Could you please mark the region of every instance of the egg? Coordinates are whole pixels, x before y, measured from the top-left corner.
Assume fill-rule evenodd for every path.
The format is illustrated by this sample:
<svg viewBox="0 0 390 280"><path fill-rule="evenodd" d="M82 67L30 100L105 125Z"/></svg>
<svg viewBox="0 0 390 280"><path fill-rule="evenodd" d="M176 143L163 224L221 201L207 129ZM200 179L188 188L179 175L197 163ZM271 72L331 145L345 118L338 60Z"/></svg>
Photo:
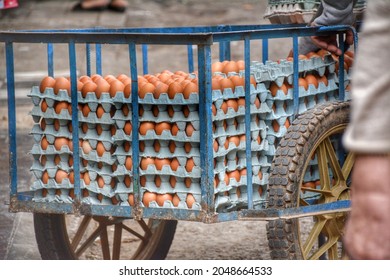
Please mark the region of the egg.
<svg viewBox="0 0 390 280"><path fill-rule="evenodd" d="M193 93L198 93L199 89L198 90L198 85L192 82L188 82L190 83L187 83L183 89L183 95L185 99L189 99L190 95Z"/></svg>
<svg viewBox="0 0 390 280"><path fill-rule="evenodd" d="M41 93L43 93L44 92L46 88L54 88L56 81L53 77L49 76L47 76L41 80L40 86L39 88Z"/></svg>
<svg viewBox="0 0 390 280"><path fill-rule="evenodd" d="M114 77L115 78L111 80L110 85L109 93L111 97L115 97L117 92L123 92L125 87L123 83L119 80L118 80Z"/></svg>
<svg viewBox="0 0 390 280"><path fill-rule="evenodd" d="M131 169L132 171L133 161L132 163L132 158L131 156L127 156L125 161L125 165L126 169L130 171Z"/></svg>
<svg viewBox="0 0 390 280"><path fill-rule="evenodd" d="M212 80L212 90L221 90L222 92L222 89L219 81L221 80L215 77L213 77Z"/></svg>
<svg viewBox="0 0 390 280"><path fill-rule="evenodd" d="M239 72L239 68L236 62L234 61L228 61L228 62L224 64L222 71L223 73L227 74L232 72L237 73Z"/></svg>
<svg viewBox="0 0 390 280"><path fill-rule="evenodd" d="M42 150L46 150L49 145L50 145L46 137L47 136L43 136L41 139L41 144L40 142Z"/></svg>
<svg viewBox="0 0 390 280"><path fill-rule="evenodd" d="M154 130L155 126L155 123L153 122L141 122L139 129L140 134L142 135L146 135L148 130Z"/></svg>
<svg viewBox="0 0 390 280"><path fill-rule="evenodd" d="M173 206L177 207L179 205L180 201L180 199L178 195L176 194L175 193L172 199L172 202Z"/></svg>
<svg viewBox="0 0 390 280"><path fill-rule="evenodd" d="M269 89L271 93L271 95L275 97L276 96L278 91L281 90L286 96L288 92L288 89L285 83L284 83L279 87L275 82L271 82Z"/></svg>
<svg viewBox="0 0 390 280"><path fill-rule="evenodd" d="M90 77L86 75L83 75L79 77L79 80L84 84L89 81L92 81L91 77Z"/></svg>
<svg viewBox="0 0 390 280"><path fill-rule="evenodd" d="M71 113L70 111L71 107L69 103L65 101L60 101L55 103L54 108L56 114L61 114L62 110L68 110L69 113Z"/></svg>
<svg viewBox="0 0 390 280"><path fill-rule="evenodd" d="M110 85L105 79L101 78L96 81L95 82L97 86L96 90L95 91L96 98L100 99L99 98L101 97L102 93L109 93L110 91Z"/></svg>
<svg viewBox="0 0 390 280"><path fill-rule="evenodd" d="M105 112L104 109L101 104L99 104L96 109L96 115L99 119L102 118Z"/></svg>
<svg viewBox="0 0 390 280"><path fill-rule="evenodd" d="M183 89L180 83L175 81L171 83L170 83L168 87L168 95L170 99L174 99L175 95L178 93L182 93Z"/></svg>
<svg viewBox="0 0 390 280"><path fill-rule="evenodd" d="M184 147L184 149L186 153L190 153L192 149L192 147L191 142L185 142Z"/></svg>
<svg viewBox="0 0 390 280"><path fill-rule="evenodd" d="M149 93L154 94L155 90L155 86L151 83L147 82L143 84L139 87L139 91L138 94L140 98L145 98L146 94Z"/></svg>
<svg viewBox="0 0 390 280"><path fill-rule="evenodd" d="M155 164L156 169L158 170L162 170L164 166L171 166L171 162L170 159L166 158L161 158L163 159L157 158L156 158L154 162Z"/></svg>
<svg viewBox="0 0 390 280"><path fill-rule="evenodd" d="M241 182L240 181L241 176L239 171L237 170L235 170L227 173L229 180L232 179L233 179L237 182Z"/></svg>
<svg viewBox="0 0 390 280"><path fill-rule="evenodd" d="M167 193L165 194L157 194L156 201L159 206L163 206L165 201L172 201L173 198L172 194Z"/></svg>
<svg viewBox="0 0 390 280"><path fill-rule="evenodd" d="M232 81L228 78L222 78L219 82L221 90L224 91L225 89L229 89L230 88L234 93L235 87L235 86L233 82L234 81Z"/></svg>
<svg viewBox="0 0 390 280"><path fill-rule="evenodd" d="M49 180L49 178L50 178L48 173L45 169L45 171L43 171L42 175L41 180L43 184L47 184Z"/></svg>
<svg viewBox="0 0 390 280"><path fill-rule="evenodd" d="M155 85L155 89L153 95L155 99L157 99L161 97L159 96L163 93L168 93L169 86L165 83L164 82L160 82Z"/></svg>
<svg viewBox="0 0 390 280"><path fill-rule="evenodd" d="M228 99L226 102L228 108L232 108L236 113L238 110L238 103L236 99Z"/></svg>
<svg viewBox="0 0 390 280"><path fill-rule="evenodd" d="M54 142L54 146L57 151L59 151L64 147L69 146L69 140L67 138L63 137L57 137Z"/></svg>
<svg viewBox="0 0 390 280"><path fill-rule="evenodd" d="M184 180L184 183L187 188L190 188L192 183L192 179L190 177L186 177Z"/></svg>
<svg viewBox="0 0 390 280"><path fill-rule="evenodd" d="M149 207L150 203L150 202L155 201L156 201L157 196L156 193L150 192L148 192L148 191L144 193L143 196L142 200L143 204L147 207Z"/></svg>
<svg viewBox="0 0 390 280"><path fill-rule="evenodd" d="M180 165L180 164L177 158L173 158L171 161L170 166L173 171L177 171Z"/></svg>
<svg viewBox="0 0 390 280"><path fill-rule="evenodd" d="M328 86L328 80L326 76L327 75L322 75L324 76L320 76L318 79L319 82L321 82L326 86Z"/></svg>
<svg viewBox="0 0 390 280"><path fill-rule="evenodd" d="M44 112L46 112L48 107L48 105L45 99L43 99L40 106L41 107L41 111Z"/></svg>
<svg viewBox="0 0 390 280"><path fill-rule="evenodd" d="M135 203L134 198L134 194L130 193L128 196L128 202L130 206L134 206Z"/></svg>
<svg viewBox="0 0 390 280"><path fill-rule="evenodd" d="M188 208L192 208L192 207L196 201L194 197L191 193L188 193L186 197L186 203L188 207Z"/></svg>
<svg viewBox="0 0 390 280"><path fill-rule="evenodd" d="M130 176L129 175L125 175L123 181L124 185L128 188L131 186L131 182L132 180Z"/></svg>
<svg viewBox="0 0 390 280"><path fill-rule="evenodd" d="M307 74L305 77L306 82L307 80L308 85L312 84L312 86L313 84L315 88L318 88L318 81L317 77L312 74Z"/></svg>
<svg viewBox="0 0 390 280"><path fill-rule="evenodd" d="M278 120L273 120L272 123L272 125L274 132L278 132L280 128L280 126L278 122L276 121Z"/></svg>
<svg viewBox="0 0 390 280"><path fill-rule="evenodd" d="M106 150L102 142L100 141L99 140L96 146L96 151L98 156L101 157L103 156L104 152L106 152Z"/></svg>
<svg viewBox="0 0 390 280"><path fill-rule="evenodd" d="M103 177L98 175L96 181L99 188L103 188L105 184Z"/></svg>
<svg viewBox="0 0 390 280"><path fill-rule="evenodd" d="M238 147L240 143L240 138L237 136L229 136L227 139L229 143L233 143L236 147Z"/></svg>
<svg viewBox="0 0 390 280"><path fill-rule="evenodd" d="M123 131L124 131L126 135L130 135L132 131L132 125L130 121L126 121L124 127L123 126Z"/></svg>
<svg viewBox="0 0 390 280"><path fill-rule="evenodd" d="M70 95L70 90L71 84L70 86L70 81L64 77L59 77L55 79L54 89L54 93L57 94L59 93L59 90L65 90L69 93L67 94Z"/></svg>
<svg viewBox="0 0 390 280"><path fill-rule="evenodd" d="M217 62L213 62L211 66L211 71L214 72L222 72L223 68L223 66L221 62L219 61L215 61Z"/></svg>
<svg viewBox="0 0 390 280"><path fill-rule="evenodd" d="M307 92L308 89L308 83L306 79L301 77L298 79L298 85L299 87L303 87Z"/></svg>
<svg viewBox="0 0 390 280"><path fill-rule="evenodd" d="M147 170L147 169L149 165L153 165L155 164L155 160L153 158L149 157L142 157L140 164L140 168L143 170Z"/></svg>
<svg viewBox="0 0 390 280"><path fill-rule="evenodd" d="M192 124L193 123L188 122L185 129L186 133L187 136L190 137L192 136L195 130L195 129Z"/></svg>
<svg viewBox="0 0 390 280"><path fill-rule="evenodd" d="M193 159L194 158L188 158L186 164L185 168L187 172L192 172L193 168L195 167L195 163Z"/></svg>
<svg viewBox="0 0 390 280"><path fill-rule="evenodd" d="M245 64L244 60L239 60L235 62L237 63L236 64L239 70L240 71L244 71L245 69Z"/></svg>
<svg viewBox="0 0 390 280"><path fill-rule="evenodd" d="M170 133L171 129L171 124L168 122L160 122L155 124L155 128L154 129L157 135L162 135L163 131L169 131Z"/></svg>
<svg viewBox="0 0 390 280"><path fill-rule="evenodd" d="M290 122L288 118L287 118L284 125L287 129L290 127Z"/></svg>
<svg viewBox="0 0 390 280"><path fill-rule="evenodd" d="M88 116L91 111L88 105L89 104L84 104L81 111L82 111L82 115L85 117L89 117Z"/></svg>
<svg viewBox="0 0 390 280"><path fill-rule="evenodd" d="M66 171L59 169L58 169L55 175L55 181L59 184L61 184L62 183L64 179L68 178L68 173Z"/></svg>
<svg viewBox="0 0 390 280"><path fill-rule="evenodd" d="M237 75L233 75L228 78L233 82L233 83L235 87L239 87L240 86L244 87L245 83L244 77L241 77Z"/></svg>

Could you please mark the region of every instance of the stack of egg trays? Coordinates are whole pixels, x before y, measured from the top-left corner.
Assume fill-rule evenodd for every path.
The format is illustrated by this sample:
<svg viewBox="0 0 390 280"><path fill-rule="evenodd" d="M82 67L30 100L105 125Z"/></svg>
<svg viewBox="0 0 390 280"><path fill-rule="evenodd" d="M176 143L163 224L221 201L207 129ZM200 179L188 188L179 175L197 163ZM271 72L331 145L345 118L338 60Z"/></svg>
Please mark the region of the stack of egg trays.
<svg viewBox="0 0 390 280"><path fill-rule="evenodd" d="M221 90L213 90L212 94L213 102L217 110L213 118L214 129L213 138L218 144L218 148L214 150L214 158L215 166L214 173L217 179L217 184L215 187L215 207L218 212L225 212L247 207L248 203L247 198L247 176L243 174L238 182L234 178L230 178L227 185L225 178L227 172L238 171L242 170L246 168L246 147L245 140L241 138L238 146L231 142L226 148L225 143L229 137L245 135L245 107L239 106L237 111L230 107L228 107L226 114L221 108L222 103L227 100L245 97L245 89L241 86L237 86L234 91L229 88L225 88L222 93ZM250 99L251 125L250 130L251 140L252 164L253 201L255 205L261 204L265 199L263 189L268 183L268 171L269 165L263 153L268 150L267 132L267 128L264 121L265 116L270 112L270 108L266 105L267 90L263 84L257 84L256 89L252 84L250 88ZM260 100L260 106L256 107L255 102L256 98ZM262 140L259 144L257 140L260 135ZM264 175L260 180L259 173Z"/></svg>
<svg viewBox="0 0 390 280"><path fill-rule="evenodd" d="M166 158L171 159L176 158L179 162L179 166L177 170L172 170L171 166L165 165L158 171L155 165L149 165L147 170L140 169L139 173L140 177L145 175L146 181L145 186L141 186L141 198L146 191L158 194L175 194L179 197L180 201L177 208L189 209L185 201L188 193L190 193L195 197L195 202L190 209L194 210L200 210L201 192L200 177L201 179L200 154L199 148L200 142L199 97L198 92L190 93L189 99L184 98L183 93L176 93L174 98L170 99L167 93L161 93L159 98L154 98L153 93L147 93L143 98L139 98L139 103L143 109L143 113L139 120L140 124L147 121L158 123L163 122L176 123L179 129L177 135L172 135L171 131L165 130L159 135L153 130L148 130L145 135L139 135L139 141L145 142L145 148L143 152L140 152L140 159L147 157L156 158ZM171 201L166 200L162 206L159 206L156 201L150 201L149 207L157 207L171 208L175 207ZM188 159L194 159L195 166L192 171L188 172L185 167ZM185 131L187 123L191 123L195 130L191 136L187 136ZM186 142L191 143L192 148L190 152L186 153L183 147ZM153 144L156 140L160 142L161 149L158 153L154 149ZM174 142L176 147L173 154L168 147L170 141ZM162 183L158 188L154 181L156 176L160 176ZM190 112L187 117L184 116L183 111L184 106L188 106ZM172 117L168 115L167 110L168 106L172 106L174 113ZM175 177L176 183L173 188L169 181L171 176ZM153 106L157 106L159 113L155 117L152 111ZM191 178L191 184L188 188L183 181L187 178ZM126 205L125 201L122 205Z"/></svg>
<svg viewBox="0 0 390 280"><path fill-rule="evenodd" d="M111 116L112 112L116 110L109 93L102 93L99 99L94 93L89 91L84 98L79 93L78 101L80 105L89 107L90 111L88 115L84 117L83 112L79 111L79 122L80 128L85 123L88 127L87 132L79 131L79 138L83 141L88 141L92 149L89 153L84 153L82 147L79 148L81 161L87 162L84 172L88 172L90 179L89 185L82 178L81 183L81 189L86 189L88 194L83 197L82 202L89 204L98 204L111 205L116 201L115 197L116 179L113 175L112 171L112 167L116 162L115 155L111 152L114 147L114 143L112 137L110 129L115 123ZM105 149L102 155L99 155L96 148L100 141L103 145ZM96 113L98 106L102 106L104 113L99 117ZM97 180L101 176L104 182L104 186L99 186ZM99 136L96 130L97 125L101 125L102 131Z"/></svg>
<svg viewBox="0 0 390 280"><path fill-rule="evenodd" d="M58 115L53 108L56 102L63 101L70 103L70 98L67 91L61 90L55 95L52 88L46 88L42 94L37 86L33 86L28 96L32 99L33 107L30 113L35 123L30 133L32 134L35 142L30 152L33 157L33 163L30 169L36 179L29 188L34 192L34 196L33 200L39 202L64 202L69 203L73 201L72 194L74 185L70 183L69 179L65 178L60 184L54 180L57 170L61 169L68 173L72 171L72 166L70 166L69 161L73 154L69 146L62 146L61 150L56 150L54 146L54 142L57 137L63 137L68 138L71 142L72 136L68 126L71 121L71 116L67 110L62 110ZM45 136L49 144L46 150L41 149L41 140ZM49 174L49 179L47 184L42 183L42 176L45 171ZM41 103L45 100L48 106L47 110L44 113L41 109ZM54 121L58 119L60 126L57 132L54 128ZM61 158L60 162L55 165L55 158L57 155ZM42 166L41 161L43 156L46 156L46 163ZM41 123L44 119L45 125L44 131L41 128Z"/></svg>
<svg viewBox="0 0 390 280"><path fill-rule="evenodd" d="M267 9L265 13L264 18L269 19L272 24L279 24L302 23L308 23L316 12L319 6L320 1L308 0L269 0L268 3Z"/></svg>
<svg viewBox="0 0 390 280"><path fill-rule="evenodd" d="M132 158L132 130L128 135L125 131L124 128L127 123L132 124L132 112L131 97L125 98L123 92L117 92L115 96L111 99L116 110L113 118L116 129L115 133L112 137L116 151L113 154L116 160L116 169L113 173L113 175L117 180L117 184L115 189L115 193L119 200L121 205L129 205L128 200L129 194L134 192L133 187L133 172L132 167L129 171L126 167L126 161L128 157ZM130 177L130 186L125 183L127 175ZM127 110L124 110L126 106Z"/></svg>

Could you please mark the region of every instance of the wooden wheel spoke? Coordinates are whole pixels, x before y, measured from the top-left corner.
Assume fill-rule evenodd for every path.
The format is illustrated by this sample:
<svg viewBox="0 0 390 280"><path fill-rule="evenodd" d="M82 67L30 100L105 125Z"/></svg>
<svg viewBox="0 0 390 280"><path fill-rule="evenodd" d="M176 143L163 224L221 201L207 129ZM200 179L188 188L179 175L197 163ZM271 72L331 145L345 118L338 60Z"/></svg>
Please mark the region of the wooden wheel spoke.
<svg viewBox="0 0 390 280"><path fill-rule="evenodd" d="M77 257L80 257L87 248L93 244L94 240L101 234L102 229L103 228L99 226L87 239L79 248L75 253Z"/></svg>
<svg viewBox="0 0 390 280"><path fill-rule="evenodd" d="M330 190L330 179L328 166L326 148L326 147L323 141L317 149L318 169L319 167L320 179L322 189L325 189Z"/></svg>
<svg viewBox="0 0 390 280"><path fill-rule="evenodd" d="M115 225L114 231L113 250L112 259L115 260L119 260L120 256L120 250L122 242L122 223L118 223L116 224Z"/></svg>
<svg viewBox="0 0 390 280"><path fill-rule="evenodd" d="M313 227L310 233L303 246L303 256L304 254L305 258L308 258L309 254L315 243L318 239L318 237L320 234L326 223L326 221L325 219L321 219L317 221Z"/></svg>
<svg viewBox="0 0 390 280"><path fill-rule="evenodd" d="M148 238L140 234L127 226L123 224L122 227L124 229L133 235L140 239L144 242L145 242L149 239Z"/></svg>
<svg viewBox="0 0 390 280"><path fill-rule="evenodd" d="M344 163L343 168L342 166L342 171L344 178L348 178L350 174L354 164L355 160L355 154L351 152L347 154L347 156Z"/></svg>
<svg viewBox="0 0 390 280"><path fill-rule="evenodd" d="M324 145L325 145L328 158L330 166L333 172L333 177L337 180L345 181L345 178L340 166L336 153L336 152L329 138L326 138L324 141Z"/></svg>
<svg viewBox="0 0 390 280"><path fill-rule="evenodd" d="M336 246L337 246L338 239L337 237L333 237L323 244L310 258L311 260L315 260L320 258L320 256L321 256L332 248ZM336 255L337 256L337 247L335 253ZM334 249L332 249L333 252L334 254ZM331 258L334 257L332 254ZM336 259L338 258L336 256Z"/></svg>
<svg viewBox="0 0 390 280"><path fill-rule="evenodd" d="M82 238L85 233L92 218L91 216L84 216L78 228L76 233L73 238L71 244L71 248L74 252L78 246L79 245Z"/></svg>
<svg viewBox="0 0 390 280"><path fill-rule="evenodd" d="M148 225L143 219L139 220L138 222L142 228L144 230L145 234L146 237L150 237L152 234L151 228Z"/></svg>
<svg viewBox="0 0 390 280"><path fill-rule="evenodd" d="M103 258L104 260L108 260L110 259L110 255L109 242L108 237L107 226L102 226L102 229L100 233L101 245L102 252L103 254Z"/></svg>

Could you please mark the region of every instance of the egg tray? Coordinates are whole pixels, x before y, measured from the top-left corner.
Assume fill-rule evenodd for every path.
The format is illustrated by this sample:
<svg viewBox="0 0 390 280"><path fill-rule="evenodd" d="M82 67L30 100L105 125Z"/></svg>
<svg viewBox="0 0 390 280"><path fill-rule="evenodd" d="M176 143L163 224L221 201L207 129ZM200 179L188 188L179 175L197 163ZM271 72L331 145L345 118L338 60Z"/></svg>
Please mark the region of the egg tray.
<svg viewBox="0 0 390 280"><path fill-rule="evenodd" d="M96 112L97 109L99 105L103 108L104 112L109 113L113 107L114 103L109 93L107 93L103 92L100 97L101 98L97 98L95 93L93 92L88 92L85 97L82 96L80 92L78 92L78 102L79 104L88 105L88 106L92 112Z"/></svg>
<svg viewBox="0 0 390 280"><path fill-rule="evenodd" d="M200 142L200 131L195 130L191 136L187 136L186 132L180 129L179 123L177 123L179 127L179 130L176 136L172 135L170 131L164 130L161 135L157 135L155 131L153 130L148 130L145 135L140 135L139 138L140 141L152 140L156 139L163 140L171 140L177 142Z"/></svg>
<svg viewBox="0 0 390 280"><path fill-rule="evenodd" d="M237 181L233 178L229 178L229 182L227 185L225 181L220 181L218 185L216 187L214 191L215 194L223 193L227 191L230 191L235 188L242 187L246 187L247 185L247 177L248 176L245 175L241 176L239 181ZM265 186L268 184L269 180L269 173L262 173L262 178L260 179L257 172L257 174L252 175L252 184L255 186L263 185Z"/></svg>
<svg viewBox="0 0 390 280"><path fill-rule="evenodd" d="M47 189L47 193L44 197L42 194L42 189L37 189L39 190L34 191L34 196L31 200L35 202L50 203L73 203L73 198L69 195L70 189ZM56 194L56 190L57 191L60 190L62 194Z"/></svg>
<svg viewBox="0 0 390 280"><path fill-rule="evenodd" d="M194 157L199 157L200 153L200 142L186 142L191 144L191 149L187 154L184 147L184 142L174 142L176 146L174 152L170 152L169 143L171 141L165 140L155 140L160 142L160 151L156 152L153 145L154 141L150 140L145 141L145 147L144 151L140 152L140 157L148 157L171 158L178 157L182 158L185 157L189 158Z"/></svg>
<svg viewBox="0 0 390 280"><path fill-rule="evenodd" d="M71 98L67 91L67 90L60 89L57 94L55 94L53 88L49 88L49 87L45 88L44 92L40 92L39 86L32 86L30 93L26 95L31 98L32 101L35 106L38 106L43 99L47 102L48 107L53 107L56 101L65 101L69 103L71 103Z"/></svg>
<svg viewBox="0 0 390 280"><path fill-rule="evenodd" d="M233 118L242 117L244 118L246 112L245 107L241 106L238 107L237 111L235 111L232 107L228 107L226 113L222 110L221 106L218 107L216 106L217 111L215 115L213 115L212 121L217 121L229 119ZM265 102L261 102L259 108L257 108L255 104L251 104L250 106L250 110L251 114L256 114L265 115L270 112L271 109L269 108Z"/></svg>
<svg viewBox="0 0 390 280"><path fill-rule="evenodd" d="M146 175L146 182L141 187L141 189L160 194L171 193L184 193L201 194L201 189L200 178L191 178L191 186L186 186L184 178L176 177L176 182L173 188L169 180L171 176L167 175L163 175L159 176L161 180L161 185L156 187L155 179L157 175Z"/></svg>
<svg viewBox="0 0 390 280"><path fill-rule="evenodd" d="M71 183L70 182L68 178L62 179L64 180L60 183L57 183L55 179L52 177L50 177L47 183L48 184L43 183L42 180L39 179L34 181L30 187L31 190L48 189L46 190L53 189L73 189L74 187L75 186Z"/></svg>
<svg viewBox="0 0 390 280"><path fill-rule="evenodd" d="M226 158L220 158L215 161L214 175L220 174L224 175L225 172L228 172L242 169L247 168L245 152L238 157L234 155L230 159ZM258 174L261 168L268 168L269 166L267 159L263 152L260 153L256 152L252 152L251 161L253 174ZM224 178L219 178L222 180Z"/></svg>
<svg viewBox="0 0 390 280"><path fill-rule="evenodd" d="M63 125L59 127L58 131L55 130L54 125L46 124L46 126L44 130L42 130L40 125L38 124L34 124L31 131L30 130L30 135L33 135L34 141L38 143L40 142L43 136L46 136L46 138L50 144L53 144L56 138L60 137L64 137L70 139L71 141L72 137L72 133L69 130L67 125Z"/></svg>
<svg viewBox="0 0 390 280"><path fill-rule="evenodd" d="M60 123L60 125L64 125L68 123L68 122L72 120L71 116L68 110L64 109L58 114L55 112L54 108L50 107L47 108L46 112L42 112L40 106L34 105L30 113L35 123L39 123L42 118L47 119L58 119Z"/></svg>
<svg viewBox="0 0 390 280"><path fill-rule="evenodd" d="M169 116L168 111L168 105L164 105L158 104L160 105L143 105L143 113L138 120L141 122L147 121L156 122L168 122L172 123L179 122L193 122L195 121L199 122L199 104L179 105L171 105L174 112L173 117ZM185 116L183 112L183 107L186 105L189 111L188 116ZM158 114L156 117L153 112L153 106L156 106L158 109Z"/></svg>
<svg viewBox="0 0 390 280"><path fill-rule="evenodd" d="M248 204L247 197L247 193L243 189L239 197L237 195L236 189L232 189L227 196L226 192L217 194L215 197L215 208L218 213L230 212L242 208L246 208ZM264 189L266 187L256 185L253 189L253 204L255 209L263 209L266 202L265 192L264 190L261 197L259 193L259 188Z"/></svg>
<svg viewBox="0 0 390 280"><path fill-rule="evenodd" d="M245 126L245 120L239 117L237 118L232 118L218 121L214 121L213 135L213 139L238 135L244 135L246 131ZM251 129L251 138L256 140L259 135L265 137L266 132L267 128L263 120L259 119L256 115L252 115L251 118L250 131ZM226 128L224 127L226 122ZM240 121L235 121L238 119ZM223 139L220 141L223 142Z"/></svg>
<svg viewBox="0 0 390 280"><path fill-rule="evenodd" d="M40 145L36 144L33 144L33 146L30 152L33 156L48 155L55 155L60 154L58 155L65 154L73 154L69 147L64 145L61 148L59 151L55 149L54 145L48 145L47 149L45 150L42 149Z"/></svg>
<svg viewBox="0 0 390 280"><path fill-rule="evenodd" d="M66 162L60 162L60 163L56 165L53 161L48 160L45 165L46 166L42 166L39 161L35 160L34 159L32 166L30 167L30 171L32 172L36 179L41 179L44 171L48 171L49 178L54 178L57 171L58 170L62 170L68 173L73 170L73 167L71 166Z"/></svg>
<svg viewBox="0 0 390 280"><path fill-rule="evenodd" d="M91 150L88 154L84 153L84 152L80 146L79 151L79 153L81 158L86 160L89 161L97 162L101 162L105 163L109 165L113 165L116 161L116 157L114 156L109 152L105 151L102 155L103 156L98 155L97 151L95 150Z"/></svg>
<svg viewBox="0 0 390 280"><path fill-rule="evenodd" d="M186 169L184 164L180 164L180 165L176 171L172 170L170 166L165 165L160 169L162 170L158 170L154 164L149 164L146 170L139 169L141 170L139 172L140 176L145 175L165 175L185 178L186 177L195 178L199 178L201 177L201 173L200 162L195 161L195 165L192 170L192 171L188 172ZM178 159L180 163L180 159L178 158Z"/></svg>
<svg viewBox="0 0 390 280"><path fill-rule="evenodd" d="M84 180L81 180L80 185L81 189L86 189L90 192L92 192L96 194L101 194L105 197L112 198L114 195L115 197L115 190L110 185L106 184L102 187L101 188L95 180L91 180L89 184L87 185Z"/></svg>
<svg viewBox="0 0 390 280"><path fill-rule="evenodd" d="M167 105L180 105L195 104L199 104L199 96L197 92L195 92L191 93L187 99L184 97L183 93L176 93L174 98L172 99L169 97L167 93L161 93L159 97L160 98L155 98L153 94L149 92L145 94L144 98L139 98L139 104L148 104L152 105L156 104Z"/></svg>
<svg viewBox="0 0 390 280"><path fill-rule="evenodd" d="M227 148L225 148L224 144L220 145L217 151L214 150L213 157L217 159L227 157L228 159L237 157L236 156L237 152L241 151L245 152L246 148L246 144L244 140L242 140L237 147L233 142L230 142ZM268 142L264 137L260 144L258 144L257 140L252 140L251 143L251 151L254 152L259 152L264 151L268 149ZM220 142L224 143L224 140Z"/></svg>

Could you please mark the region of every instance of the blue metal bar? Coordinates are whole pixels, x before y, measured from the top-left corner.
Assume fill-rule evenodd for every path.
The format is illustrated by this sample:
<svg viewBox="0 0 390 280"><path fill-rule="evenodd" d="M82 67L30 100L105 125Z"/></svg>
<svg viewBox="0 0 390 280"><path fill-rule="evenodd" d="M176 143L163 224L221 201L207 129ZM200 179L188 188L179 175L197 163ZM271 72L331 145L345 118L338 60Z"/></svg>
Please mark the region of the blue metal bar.
<svg viewBox="0 0 390 280"><path fill-rule="evenodd" d="M193 46L194 45L191 44L187 45L187 49L188 55L187 54L188 60L188 69L189 73L193 73L194 71L194 65L193 50Z"/></svg>
<svg viewBox="0 0 390 280"><path fill-rule="evenodd" d="M73 150L73 154L74 186L74 191L76 203L81 201L80 173L80 166L79 143L79 125L78 112L79 114L78 105L77 82L77 71L76 54L76 50L74 42L70 42L68 46L69 50L69 64L70 68L71 90L71 97L72 119L72 136Z"/></svg>
<svg viewBox="0 0 390 280"><path fill-rule="evenodd" d="M298 46L298 38L297 36L293 36L293 106L294 112L293 119L299 112L299 73Z"/></svg>
<svg viewBox="0 0 390 280"><path fill-rule="evenodd" d="M54 52L53 45L52 43L48 43L47 46L47 50L48 68L48 76L54 77Z"/></svg>
<svg viewBox="0 0 390 280"><path fill-rule="evenodd" d="M265 39L262 40L262 62L265 63L266 63L266 62L269 58L269 40L265 38Z"/></svg>
<svg viewBox="0 0 390 280"><path fill-rule="evenodd" d="M132 114L132 149L133 171L133 186L134 194L135 206L139 206L140 197L139 174L139 164L140 160L139 155L139 136L138 132L139 126L139 112L138 89L138 72L137 68L136 45L132 43L129 46L130 68L130 73L132 82L131 87L131 92Z"/></svg>
<svg viewBox="0 0 390 280"><path fill-rule="evenodd" d="M95 45L96 65L96 73L100 75L102 75L102 63L101 48L101 44L97 44Z"/></svg>
<svg viewBox="0 0 390 280"><path fill-rule="evenodd" d="M201 185L203 186L201 189L201 200L202 209L208 212L214 212L215 203L214 202L214 165L213 158L214 154L213 152L212 111L211 66L211 50L210 46L202 46L198 46L198 69L199 73L198 77L199 85L199 106L200 130L200 149L204 155L200 157L201 169Z"/></svg>
<svg viewBox="0 0 390 280"><path fill-rule="evenodd" d="M7 78L7 84L8 100L7 98L8 106L8 113L9 147L9 155L10 177L10 195L12 196L17 194L17 153L16 130L16 116L15 93L15 88L14 65L14 61L13 44L8 41L5 45L7 70L6 72Z"/></svg>
<svg viewBox="0 0 390 280"><path fill-rule="evenodd" d="M149 73L148 66L148 45L144 44L142 46L142 50L143 66L143 73L144 75Z"/></svg>
<svg viewBox="0 0 390 280"><path fill-rule="evenodd" d="M253 194L252 173L252 162L251 139L251 112L250 107L251 103L250 98L251 93L250 74L250 41L248 37L244 42L244 50L245 72L245 128L246 150L245 148L246 156L247 183L247 189L248 209L253 209Z"/></svg>
<svg viewBox="0 0 390 280"><path fill-rule="evenodd" d="M219 44L219 51L220 61L230 60L231 59L231 55L230 42L225 41L221 41Z"/></svg>
<svg viewBox="0 0 390 280"><path fill-rule="evenodd" d="M91 76L91 47L89 43L87 43L86 46L86 74L89 76Z"/></svg>

